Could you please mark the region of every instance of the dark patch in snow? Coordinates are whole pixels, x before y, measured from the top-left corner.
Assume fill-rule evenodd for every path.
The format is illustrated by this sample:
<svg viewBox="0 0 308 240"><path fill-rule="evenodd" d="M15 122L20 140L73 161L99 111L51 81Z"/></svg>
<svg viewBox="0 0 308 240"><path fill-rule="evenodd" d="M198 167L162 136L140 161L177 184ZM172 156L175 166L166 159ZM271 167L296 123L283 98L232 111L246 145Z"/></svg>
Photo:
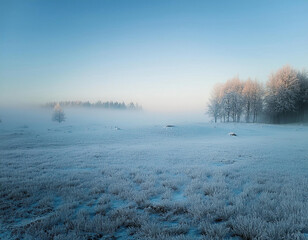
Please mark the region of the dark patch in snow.
<svg viewBox="0 0 308 240"><path fill-rule="evenodd" d="M159 214L166 213L170 210L167 206L161 205L150 205L147 209L149 212Z"/></svg>
<svg viewBox="0 0 308 240"><path fill-rule="evenodd" d="M232 136L237 136L237 134L233 132L230 132L229 135Z"/></svg>
<svg viewBox="0 0 308 240"><path fill-rule="evenodd" d="M224 221L226 221L222 218L218 218L214 219L215 224L216 223L220 223Z"/></svg>

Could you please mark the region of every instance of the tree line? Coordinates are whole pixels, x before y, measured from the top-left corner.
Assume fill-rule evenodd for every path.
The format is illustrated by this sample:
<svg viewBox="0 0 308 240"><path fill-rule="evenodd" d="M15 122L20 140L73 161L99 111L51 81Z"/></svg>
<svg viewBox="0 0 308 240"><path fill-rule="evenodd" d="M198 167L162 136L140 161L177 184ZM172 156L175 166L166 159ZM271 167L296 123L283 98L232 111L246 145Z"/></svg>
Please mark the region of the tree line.
<svg viewBox="0 0 308 240"><path fill-rule="evenodd" d="M224 122L238 122L242 121L251 122L261 122L280 123L301 122L308 121L308 74L304 71L299 71L287 65L271 75L265 85L256 80L248 79L243 81L236 77L229 80L222 84L217 84L213 89L208 105L208 109L207 113L213 118L215 122L219 121Z"/></svg>
<svg viewBox="0 0 308 240"><path fill-rule="evenodd" d="M99 101L98 101L94 103L90 103L89 101L63 101L59 102L50 102L45 104L44 106L47 107L53 108L59 104L59 106L64 107L76 107L95 108L113 109L126 110L142 110L142 106L137 103L129 102L131 103L127 104L123 102L122 103L115 101L116 102L110 101L103 102Z"/></svg>

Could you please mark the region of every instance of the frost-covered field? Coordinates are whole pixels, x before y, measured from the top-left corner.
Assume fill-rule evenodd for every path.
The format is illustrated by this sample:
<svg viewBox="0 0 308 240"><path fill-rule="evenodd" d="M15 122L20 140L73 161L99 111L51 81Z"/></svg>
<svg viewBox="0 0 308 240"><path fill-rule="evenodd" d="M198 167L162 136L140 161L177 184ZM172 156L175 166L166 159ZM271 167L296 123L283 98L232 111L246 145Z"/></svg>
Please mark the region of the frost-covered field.
<svg viewBox="0 0 308 240"><path fill-rule="evenodd" d="M193 123L189 122L178 124L173 128L165 128L166 122L151 124L114 125L111 121L98 123L72 122L68 121L63 124L15 124L7 125L4 121L0 125L0 239L216 239L308 239L308 126L297 125L225 124ZM237 137L228 136L229 131L237 133Z"/></svg>

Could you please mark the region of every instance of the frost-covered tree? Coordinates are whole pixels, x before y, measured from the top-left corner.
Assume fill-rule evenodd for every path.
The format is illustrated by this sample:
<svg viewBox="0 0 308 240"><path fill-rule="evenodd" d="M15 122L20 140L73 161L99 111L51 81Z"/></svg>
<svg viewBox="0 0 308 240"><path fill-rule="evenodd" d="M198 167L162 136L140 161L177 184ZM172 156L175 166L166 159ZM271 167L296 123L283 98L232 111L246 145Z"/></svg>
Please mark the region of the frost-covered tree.
<svg viewBox="0 0 308 240"><path fill-rule="evenodd" d="M250 122L250 118L252 110L252 101L254 89L253 82L251 79L248 79L244 84L243 93L244 105L244 109L246 122Z"/></svg>
<svg viewBox="0 0 308 240"><path fill-rule="evenodd" d="M272 74L267 84L266 95L266 108L268 113L271 114L273 121L279 123L283 120L284 121L290 114L294 113L298 110L298 106L300 95L300 82L298 76L298 72L289 66L287 65L277 71L276 73Z"/></svg>
<svg viewBox="0 0 308 240"><path fill-rule="evenodd" d="M264 90L263 85L256 81L255 84L255 94L252 102L252 106L253 122L257 122L258 121L258 117L263 110L263 105L264 105L263 101L264 97Z"/></svg>
<svg viewBox="0 0 308 240"><path fill-rule="evenodd" d="M135 104L132 102L130 102L128 106L128 108L133 110L134 108L135 110Z"/></svg>
<svg viewBox="0 0 308 240"><path fill-rule="evenodd" d="M221 117L222 117L222 113L221 108L222 104L221 103L221 95L222 85L217 84L214 88L210 99L208 104L208 108L207 112L210 116L214 118L215 124L220 116Z"/></svg>
<svg viewBox="0 0 308 240"><path fill-rule="evenodd" d="M227 81L224 86L224 94L223 101L224 109L226 110L227 122L231 121L230 120L230 116L232 118L233 122L239 122L241 117L242 111L243 100L242 93L243 85L239 78L235 77Z"/></svg>
<svg viewBox="0 0 308 240"><path fill-rule="evenodd" d="M223 122L229 122L230 118L231 106L231 98L230 94L226 92L223 90L221 97L221 103L220 107L221 115Z"/></svg>
<svg viewBox="0 0 308 240"><path fill-rule="evenodd" d="M60 104L62 106L69 107L73 107L96 108L115 109L124 110L128 109L129 110L142 110L142 106L137 104L133 104L133 108L131 105L126 105L123 101L122 103L118 102L108 101L106 102L98 101L94 103L90 103L89 101L81 102L83 101L62 101L58 103L56 102L50 102L44 105L46 107L54 108L57 104Z"/></svg>
<svg viewBox="0 0 308 240"><path fill-rule="evenodd" d="M243 110L245 114L245 118L246 122L250 122L252 118L252 122L256 122L259 114L262 110L263 100L262 101L263 92L263 88L261 84L255 80L256 81L252 81L251 79L248 79L248 80L244 82L243 91L242 89L243 103Z"/></svg>
<svg viewBox="0 0 308 240"><path fill-rule="evenodd" d="M57 104L54 108L52 118L53 121L57 121L59 123L63 122L64 120L65 122L65 115L60 105L61 104Z"/></svg>
<svg viewBox="0 0 308 240"><path fill-rule="evenodd" d="M308 120L308 80L308 72L304 71L299 71L298 73L298 77L300 85L300 89L299 108L299 121L303 121Z"/></svg>
<svg viewBox="0 0 308 240"><path fill-rule="evenodd" d="M289 122L308 121L308 72L302 71L298 71L287 65L280 69L275 73L271 75L265 89L259 81L249 79L245 81L241 81L238 77L233 78L220 85L214 88L208 106L208 114L214 118L215 122L220 118L222 122L227 122L231 121L235 122L239 122L243 114L244 114L246 122L257 122L262 112L262 118L266 117L275 123Z"/></svg>
<svg viewBox="0 0 308 240"><path fill-rule="evenodd" d="M223 84L217 85L214 88L208 106L208 114L214 118L216 123L218 118L219 118L223 121L229 122L232 119L233 122L239 122L243 111L243 97L242 95L243 85L237 76Z"/></svg>

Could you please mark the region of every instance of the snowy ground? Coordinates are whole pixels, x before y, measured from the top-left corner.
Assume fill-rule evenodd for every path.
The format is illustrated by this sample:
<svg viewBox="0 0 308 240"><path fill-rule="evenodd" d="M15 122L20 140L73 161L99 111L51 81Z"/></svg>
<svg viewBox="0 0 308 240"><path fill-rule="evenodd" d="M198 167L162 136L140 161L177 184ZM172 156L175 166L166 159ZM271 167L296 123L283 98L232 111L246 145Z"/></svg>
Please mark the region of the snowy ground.
<svg viewBox="0 0 308 240"><path fill-rule="evenodd" d="M308 239L308 127L300 125L226 124L160 122L158 123L115 125L111 121L91 123L68 121L63 124L6 124L4 120L0 126L0 239L185 239ZM176 124L174 128L165 128L165 124ZM237 137L228 136L228 132L236 132Z"/></svg>

